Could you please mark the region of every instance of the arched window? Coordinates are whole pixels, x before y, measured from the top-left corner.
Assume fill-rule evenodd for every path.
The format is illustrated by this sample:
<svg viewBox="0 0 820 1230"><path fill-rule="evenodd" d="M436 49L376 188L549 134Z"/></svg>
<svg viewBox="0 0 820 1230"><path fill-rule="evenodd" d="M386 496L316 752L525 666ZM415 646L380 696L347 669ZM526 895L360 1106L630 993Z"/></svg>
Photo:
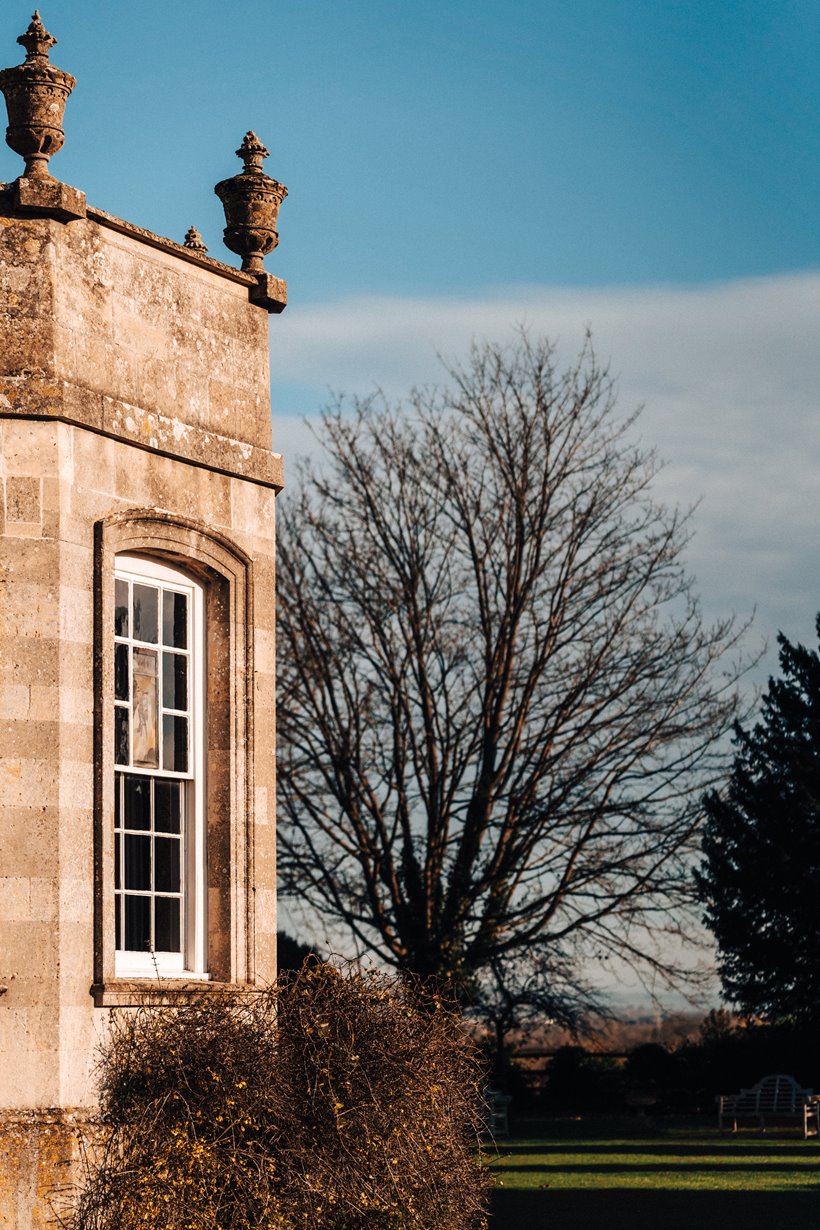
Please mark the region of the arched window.
<svg viewBox="0 0 820 1230"><path fill-rule="evenodd" d="M255 781L258 680L266 678L255 657L254 564L237 544L205 524L137 507L119 512L95 524L95 744L94 799L95 896L93 997L97 1006L110 1007L157 1002L183 1002L195 988L254 985L258 976L270 979L275 949L275 922L273 825L268 824L267 778ZM262 730L269 730L269 709L261 708Z"/></svg>
<svg viewBox="0 0 820 1230"><path fill-rule="evenodd" d="M114 893L115 971L117 977L207 977L207 868L205 798L205 639L203 586L190 575L152 556L123 553L115 556L114 637Z"/></svg>

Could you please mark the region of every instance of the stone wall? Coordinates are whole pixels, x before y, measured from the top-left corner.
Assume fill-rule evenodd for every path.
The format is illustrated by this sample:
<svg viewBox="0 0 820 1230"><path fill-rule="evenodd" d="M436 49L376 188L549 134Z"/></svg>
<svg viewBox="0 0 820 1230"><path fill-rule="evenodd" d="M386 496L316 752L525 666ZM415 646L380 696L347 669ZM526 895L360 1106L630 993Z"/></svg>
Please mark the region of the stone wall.
<svg viewBox="0 0 820 1230"><path fill-rule="evenodd" d="M0 1224L12 1230L34 1230L50 1223L48 1188L62 1189L76 1159L76 1124L94 1111L93 1062L110 1010L120 1004L185 995L183 984L160 988L116 980L113 968L112 841L113 728L109 698L113 551L169 552L211 586L216 630L208 689L221 723L211 723L208 797L218 803L209 817L212 991L224 984L252 985L275 978L274 675L274 500L282 481L281 458L271 450L266 312L248 300L248 277L204 258L194 261L163 240L91 217L65 223L14 215L0 196L0 1055Z"/></svg>
<svg viewBox="0 0 820 1230"><path fill-rule="evenodd" d="M60 1224L60 1219L70 1213L75 1183L82 1169L82 1152L86 1142L93 1141L93 1124L86 1113L67 1110L16 1113L0 1112L0 1215L3 1227L13 1227L17 1230L36 1230L47 1225Z"/></svg>

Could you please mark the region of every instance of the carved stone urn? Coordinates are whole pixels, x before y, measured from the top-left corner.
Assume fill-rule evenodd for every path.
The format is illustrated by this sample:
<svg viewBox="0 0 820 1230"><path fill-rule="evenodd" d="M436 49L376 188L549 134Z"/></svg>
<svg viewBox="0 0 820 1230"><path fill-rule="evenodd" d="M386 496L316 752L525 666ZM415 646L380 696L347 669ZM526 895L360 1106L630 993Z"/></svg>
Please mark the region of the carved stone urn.
<svg viewBox="0 0 820 1230"><path fill-rule="evenodd" d="M26 160L24 176L36 179L52 179L48 170L48 159L62 148L64 142L63 117L66 102L76 83L74 77L49 63L49 51L58 41L47 32L36 9L29 27L16 41L26 49L26 58L23 64L0 71L0 89L5 96L9 122L6 133L6 143Z"/></svg>
<svg viewBox="0 0 820 1230"><path fill-rule="evenodd" d="M253 132L248 132L236 154L243 160L244 170L233 177L219 182L214 190L223 203L227 225L223 231L225 246L242 257L242 271L264 274L263 257L277 246L279 239L276 227L279 208L287 193L286 187L265 174L262 168L262 160L268 156L268 151Z"/></svg>

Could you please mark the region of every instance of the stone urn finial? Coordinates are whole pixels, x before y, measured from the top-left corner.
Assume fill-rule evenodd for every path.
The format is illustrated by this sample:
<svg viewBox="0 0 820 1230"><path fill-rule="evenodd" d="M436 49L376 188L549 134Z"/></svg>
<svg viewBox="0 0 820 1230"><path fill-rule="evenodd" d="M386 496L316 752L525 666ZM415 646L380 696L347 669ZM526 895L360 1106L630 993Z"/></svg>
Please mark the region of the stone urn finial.
<svg viewBox="0 0 820 1230"><path fill-rule="evenodd" d="M0 90L5 96L9 122L6 133L7 144L25 159L25 176L37 179L52 179L48 170L48 159L63 147L64 139L62 124L65 104L76 83L73 76L49 63L49 51L58 42L44 27L36 9L29 27L16 41L27 50L24 64L0 71Z"/></svg>
<svg viewBox="0 0 820 1230"><path fill-rule="evenodd" d="M286 187L264 173L261 162L269 153L255 133L248 131L236 153L243 161L243 171L233 177L219 182L214 188L223 203L227 225L223 231L225 246L242 257L242 270L253 273L264 273L263 257L277 246L279 237L275 229L280 205L287 194Z"/></svg>

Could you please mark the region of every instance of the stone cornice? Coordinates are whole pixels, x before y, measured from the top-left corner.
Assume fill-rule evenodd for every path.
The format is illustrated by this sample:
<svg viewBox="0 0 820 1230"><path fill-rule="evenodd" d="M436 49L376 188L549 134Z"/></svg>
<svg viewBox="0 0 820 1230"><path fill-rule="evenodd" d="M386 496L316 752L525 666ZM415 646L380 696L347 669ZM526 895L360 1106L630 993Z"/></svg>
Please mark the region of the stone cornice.
<svg viewBox="0 0 820 1230"><path fill-rule="evenodd" d="M99 435L200 468L244 480L279 491L284 485L283 455L193 427L185 427L182 440L178 420L148 414L131 407L122 407L123 418L118 420L118 430L109 430L95 419L93 408L87 405L87 399L71 397L72 413L54 407L53 400L50 405L33 406L31 397L16 399L15 392L21 388L21 376L6 377L0 372L0 419L27 419L33 421L49 420L92 431ZM146 440L143 433L146 428L153 433Z"/></svg>

